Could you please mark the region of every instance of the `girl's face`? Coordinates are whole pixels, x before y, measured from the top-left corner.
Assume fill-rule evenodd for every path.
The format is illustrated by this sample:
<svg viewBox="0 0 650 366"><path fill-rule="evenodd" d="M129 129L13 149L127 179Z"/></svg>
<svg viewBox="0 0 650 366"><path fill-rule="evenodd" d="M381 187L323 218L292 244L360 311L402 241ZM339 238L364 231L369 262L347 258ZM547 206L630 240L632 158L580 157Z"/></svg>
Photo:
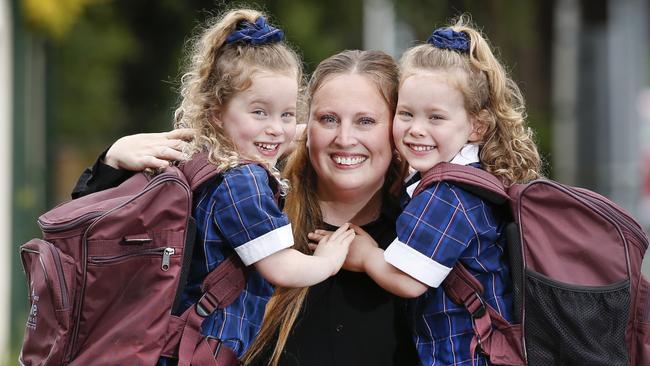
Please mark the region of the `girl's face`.
<svg viewBox="0 0 650 366"><path fill-rule="evenodd" d="M274 165L279 157L284 153L295 135L296 124L297 86L296 76L265 71L257 71L251 78L251 86L245 90L234 95L226 105L216 122L233 142L238 152L244 156L252 158L257 157Z"/></svg>
<svg viewBox="0 0 650 366"><path fill-rule="evenodd" d="M324 82L313 94L310 109L307 138L307 143L311 163L318 177L318 189L336 193L345 193L374 194L382 187L392 156L390 141L390 132L391 112L380 92L370 79L360 74L341 74L332 77Z"/></svg>
<svg viewBox="0 0 650 366"><path fill-rule="evenodd" d="M474 132L473 123L464 106L464 99L462 93L456 88L451 85L449 80L443 72L418 71L404 79L400 85L398 102L393 124L393 135L396 147L412 168L424 173L440 162L449 162L462 148L466 143L478 141L478 133Z"/></svg>

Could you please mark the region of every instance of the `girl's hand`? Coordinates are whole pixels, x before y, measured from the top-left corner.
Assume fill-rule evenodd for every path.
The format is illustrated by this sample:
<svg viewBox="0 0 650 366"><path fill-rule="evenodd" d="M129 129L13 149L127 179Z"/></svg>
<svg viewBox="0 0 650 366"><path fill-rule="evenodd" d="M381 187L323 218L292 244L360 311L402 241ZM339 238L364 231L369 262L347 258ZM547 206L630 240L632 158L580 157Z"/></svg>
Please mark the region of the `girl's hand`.
<svg viewBox="0 0 650 366"><path fill-rule="evenodd" d="M176 129L168 132L158 133L147 133L131 135L120 138L110 147L106 154L104 163L114 168L135 171L141 171L148 168L157 169L163 169L170 165L170 161L183 160L183 155L182 151L186 146L188 141L192 140L194 136L194 129Z"/></svg>
<svg viewBox="0 0 650 366"><path fill-rule="evenodd" d="M336 274L339 270L344 262L350 245L355 236L354 230L349 228L349 224L345 224L338 228L335 232L326 235L322 235L319 239L313 255L319 257L326 258L330 260L332 267L331 275Z"/></svg>
<svg viewBox="0 0 650 366"><path fill-rule="evenodd" d="M351 245L347 256L342 268L343 268L349 271L361 272L365 272L365 260L368 256L368 251L378 247L378 243L366 232L360 227L351 223L350 226L355 232L355 237Z"/></svg>

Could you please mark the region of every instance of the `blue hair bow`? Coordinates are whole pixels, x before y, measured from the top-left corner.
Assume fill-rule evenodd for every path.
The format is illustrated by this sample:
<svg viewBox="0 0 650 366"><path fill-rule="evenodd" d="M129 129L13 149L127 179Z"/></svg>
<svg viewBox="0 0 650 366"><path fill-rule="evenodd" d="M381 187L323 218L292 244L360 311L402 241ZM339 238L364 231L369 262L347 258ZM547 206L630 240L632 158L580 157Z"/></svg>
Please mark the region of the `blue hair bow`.
<svg viewBox="0 0 650 366"><path fill-rule="evenodd" d="M279 42L283 40L284 35L282 30L267 24L264 17L258 17L254 24L247 21L243 21L238 25L236 30L229 35L226 40L228 44L241 41L241 42L249 44L256 45Z"/></svg>
<svg viewBox="0 0 650 366"><path fill-rule="evenodd" d="M427 41L427 43L431 44L440 49L447 49L465 53L469 52L470 46L470 41L468 35L463 32L457 32L449 28L439 28L434 30L432 34Z"/></svg>

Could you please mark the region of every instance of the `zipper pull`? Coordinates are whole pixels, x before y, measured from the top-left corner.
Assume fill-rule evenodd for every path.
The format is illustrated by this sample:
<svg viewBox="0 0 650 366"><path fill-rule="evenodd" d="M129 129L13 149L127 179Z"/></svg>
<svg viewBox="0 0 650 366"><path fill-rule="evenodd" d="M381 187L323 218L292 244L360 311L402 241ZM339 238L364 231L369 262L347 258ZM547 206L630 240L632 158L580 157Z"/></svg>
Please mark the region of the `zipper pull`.
<svg viewBox="0 0 650 366"><path fill-rule="evenodd" d="M162 269L163 271L167 271L169 269L170 265L170 257L175 253L175 249L173 248L165 248L163 252L162 265Z"/></svg>

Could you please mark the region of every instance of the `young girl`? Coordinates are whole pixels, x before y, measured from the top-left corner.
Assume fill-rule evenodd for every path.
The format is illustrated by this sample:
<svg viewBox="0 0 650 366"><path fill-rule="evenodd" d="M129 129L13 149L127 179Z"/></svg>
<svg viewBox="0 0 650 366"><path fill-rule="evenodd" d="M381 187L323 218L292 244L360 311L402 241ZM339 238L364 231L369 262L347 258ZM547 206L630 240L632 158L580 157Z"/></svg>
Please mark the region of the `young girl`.
<svg viewBox="0 0 650 366"><path fill-rule="evenodd" d="M426 44L413 47L404 54L400 62L401 72L398 102L393 127L394 142L400 153L417 173L406 186L407 203L397 221L397 237L384 253L367 235L359 235L350 250L348 262L355 263L385 289L403 297L418 297L410 302L413 319L415 341L422 365L485 365L488 361L478 352L472 352L470 345L473 335L471 314L462 306L453 303L442 290L436 289L458 262L463 263L485 288L484 299L506 319L511 320L511 286L507 261L504 252L505 241L502 235L505 222L494 207L477 196L455 185L444 182L434 183L415 197L410 197L418 183L420 175L441 162L469 165L490 172L507 184L529 181L539 176L540 159L529 129L525 127L522 94L493 54L484 38L462 18L450 28L436 29ZM317 241L324 232L317 232L309 237Z"/></svg>
<svg viewBox="0 0 650 366"><path fill-rule="evenodd" d="M327 239L326 247L310 256L289 248L294 244L291 225L276 203L272 186L280 185L286 193L285 183L272 184L278 175L273 166L292 140L296 129L295 119L298 88L302 79L301 63L297 55L284 43L282 31L267 24L262 14L252 10L237 10L229 12L207 29L195 42L189 71L182 76L181 103L176 112L176 128L193 128L196 132L193 141L189 143L189 155L202 151L209 152L209 160L223 171L218 178L195 193L194 216L197 222L197 241L192 259L187 289L183 295L181 312L199 299L201 280L231 254L238 255L246 266L255 267L248 272L246 288L234 303L209 315L201 324L204 335L218 338L240 358L257 334L262 321L265 307L273 291L273 285L288 287L310 286L326 279L336 273L342 264L355 233L344 225ZM270 177L267 170L245 160L254 160L265 164L275 177Z"/></svg>

